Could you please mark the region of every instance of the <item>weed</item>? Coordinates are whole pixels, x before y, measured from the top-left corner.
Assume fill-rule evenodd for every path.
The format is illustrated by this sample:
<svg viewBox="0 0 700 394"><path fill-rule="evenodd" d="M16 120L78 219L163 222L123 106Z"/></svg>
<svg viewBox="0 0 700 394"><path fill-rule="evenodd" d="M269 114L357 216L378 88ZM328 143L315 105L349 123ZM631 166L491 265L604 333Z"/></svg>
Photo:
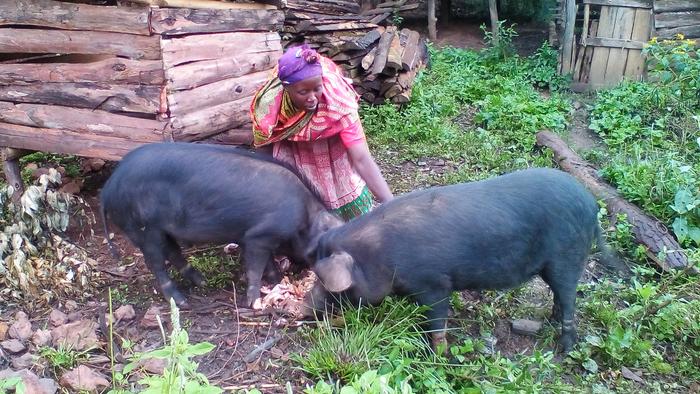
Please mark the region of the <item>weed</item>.
<svg viewBox="0 0 700 394"><path fill-rule="evenodd" d="M39 356L47 360L49 364L54 370L57 376L63 371L71 369L75 367L81 362L88 360L88 354L91 349L80 351L61 345L58 348L46 347L39 349Z"/></svg>
<svg viewBox="0 0 700 394"><path fill-rule="evenodd" d="M26 393L26 387L23 381L20 377L14 377L10 378L0 378L0 389L3 393L10 389L14 390L16 394L22 394Z"/></svg>

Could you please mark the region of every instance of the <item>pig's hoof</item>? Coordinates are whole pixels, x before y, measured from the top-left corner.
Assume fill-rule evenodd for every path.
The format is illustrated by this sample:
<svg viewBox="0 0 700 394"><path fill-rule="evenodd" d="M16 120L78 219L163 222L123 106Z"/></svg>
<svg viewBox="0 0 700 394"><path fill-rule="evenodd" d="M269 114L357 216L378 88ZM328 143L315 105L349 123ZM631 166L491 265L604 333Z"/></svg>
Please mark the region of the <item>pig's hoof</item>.
<svg viewBox="0 0 700 394"><path fill-rule="evenodd" d="M206 280L200 272L193 268L191 268L185 275L195 286L202 287L206 284Z"/></svg>
<svg viewBox="0 0 700 394"><path fill-rule="evenodd" d="M255 302L258 297L260 297L260 291L259 287L249 287L247 291L246 298L246 304L249 308L253 308Z"/></svg>

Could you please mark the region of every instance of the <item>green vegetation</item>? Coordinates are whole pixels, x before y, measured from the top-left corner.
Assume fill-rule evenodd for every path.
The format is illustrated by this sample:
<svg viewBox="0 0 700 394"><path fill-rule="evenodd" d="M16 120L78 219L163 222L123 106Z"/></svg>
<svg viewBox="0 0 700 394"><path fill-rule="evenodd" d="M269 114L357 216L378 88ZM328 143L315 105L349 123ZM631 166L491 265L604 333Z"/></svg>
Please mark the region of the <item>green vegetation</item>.
<svg viewBox="0 0 700 394"><path fill-rule="evenodd" d="M293 360L317 383L306 388L305 393L365 393L591 392L652 393L689 392L700 380L700 286L696 277L685 271L661 272L647 259L644 247L634 243L629 222L621 214L610 221L604 208L600 211L608 242L633 265L631 277L624 281L608 273L585 278L579 286L577 313L579 342L569 356L553 353L558 328L546 323L551 307L551 294L533 284L509 291L483 291L476 302L456 292L450 299L455 314L449 323L451 344L446 357L432 353L421 333L419 310L407 300L391 298L377 307L346 307L340 326L327 319L302 334L307 347ZM431 50L432 67L420 75L412 93L412 101L401 109L390 105L362 108L364 125L378 157L387 157L390 165L439 159L454 165L443 172L429 175L428 184L444 184L481 179L528 166L554 166L548 151L534 149L535 133L544 128L565 134L573 97L562 89L566 80L556 74L556 52L544 44L532 58L515 57L507 48L488 48L481 52L453 49ZM698 186L700 143L700 55L692 44L680 38L666 42L652 41L646 51L653 60L649 82L627 82L594 96L590 111L590 127L602 136L605 148L587 152L585 156L601 166L601 173L629 199L667 224L675 232L693 265L699 264L700 190ZM545 319L545 325L524 351L501 348L495 340L500 324L516 318ZM512 39L512 32L502 25L501 41Z"/></svg>

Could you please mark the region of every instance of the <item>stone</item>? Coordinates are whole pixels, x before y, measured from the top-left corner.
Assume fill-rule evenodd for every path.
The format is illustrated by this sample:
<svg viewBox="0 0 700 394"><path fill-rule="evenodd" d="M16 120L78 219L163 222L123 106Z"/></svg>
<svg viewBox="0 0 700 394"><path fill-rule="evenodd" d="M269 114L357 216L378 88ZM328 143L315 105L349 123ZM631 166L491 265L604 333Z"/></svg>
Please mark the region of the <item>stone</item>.
<svg viewBox="0 0 700 394"><path fill-rule="evenodd" d="M70 312L77 310L78 306L76 301L73 300L69 300L65 302L65 309Z"/></svg>
<svg viewBox="0 0 700 394"><path fill-rule="evenodd" d="M63 325L67 323L68 321L68 316L63 312L57 309L54 309L50 312L49 317L49 325L52 327L58 327Z"/></svg>
<svg viewBox="0 0 700 394"><path fill-rule="evenodd" d="M12 358L11 364L13 368L18 370L23 369L30 369L33 365L37 358L36 356L30 353L26 353L21 356Z"/></svg>
<svg viewBox="0 0 700 394"><path fill-rule="evenodd" d="M535 336L539 331L542 327L542 322L525 319L517 319L512 321L512 332L521 335L531 336Z"/></svg>
<svg viewBox="0 0 700 394"><path fill-rule="evenodd" d="M34 332L32 336L31 341L37 348L40 348L49 345L51 342L51 333L49 330L39 329Z"/></svg>
<svg viewBox="0 0 700 394"><path fill-rule="evenodd" d="M644 383L644 381L641 377L624 366L622 366L621 369L621 373L624 378L640 383Z"/></svg>
<svg viewBox="0 0 700 394"><path fill-rule="evenodd" d="M8 332L10 338L18 339L23 341L29 339L32 335L31 323L24 312L17 312L14 323L10 325Z"/></svg>
<svg viewBox="0 0 700 394"><path fill-rule="evenodd" d="M104 160L96 158L92 158L87 160L87 166L93 171L98 171L102 169L105 165L106 163Z"/></svg>
<svg viewBox="0 0 700 394"><path fill-rule="evenodd" d="M31 172L31 177L35 179L39 179L41 176L49 173L49 169L44 167L40 167L42 168L37 168Z"/></svg>
<svg viewBox="0 0 700 394"><path fill-rule="evenodd" d="M68 318L68 322L74 322L82 319L82 313L78 311L74 311L74 312L69 313L67 317Z"/></svg>
<svg viewBox="0 0 700 394"><path fill-rule="evenodd" d="M36 374L26 369L24 369L17 371L13 371L9 368L4 370L0 371L0 380L9 379L16 377L21 378L25 388L25 393L40 394L53 394L57 392L58 388L56 382L51 379L39 379Z"/></svg>
<svg viewBox="0 0 700 394"><path fill-rule="evenodd" d="M16 339L11 339L0 342L0 347L1 347L7 351L14 354L19 353L27 349L26 348L26 347L20 340Z"/></svg>
<svg viewBox="0 0 700 394"><path fill-rule="evenodd" d="M135 312L133 306L129 305L123 305L115 310L114 312L114 316L117 321L121 321L124 320L126 321L134 319L135 315Z"/></svg>
<svg viewBox="0 0 700 394"><path fill-rule="evenodd" d="M78 351L86 350L97 346L98 342L96 334L96 323L89 320L80 320L75 322L69 323L51 330L52 344L56 347L62 346L65 348L69 348Z"/></svg>
<svg viewBox="0 0 700 394"><path fill-rule="evenodd" d="M78 180L71 180L60 187L59 191L62 192L73 195L75 195L79 194L82 188L82 182Z"/></svg>
<svg viewBox="0 0 700 394"><path fill-rule="evenodd" d="M0 341L3 341L7 339L8 335L9 325L5 322L0 322Z"/></svg>
<svg viewBox="0 0 700 394"><path fill-rule="evenodd" d="M158 358L147 358L149 359L139 361L140 366L146 371L152 374L156 374L158 375L162 374L165 368L166 364L166 360Z"/></svg>
<svg viewBox="0 0 700 394"><path fill-rule="evenodd" d="M156 316L159 316L161 313L159 306L152 305L146 312L140 322L141 327L146 328L158 328L159 326ZM161 315L161 321L164 319Z"/></svg>
<svg viewBox="0 0 700 394"><path fill-rule="evenodd" d="M89 391L93 392L98 390L99 388L108 387L109 383L103 375L96 372L87 366L82 365L74 369L63 374L60 379L59 382L62 387L77 391Z"/></svg>

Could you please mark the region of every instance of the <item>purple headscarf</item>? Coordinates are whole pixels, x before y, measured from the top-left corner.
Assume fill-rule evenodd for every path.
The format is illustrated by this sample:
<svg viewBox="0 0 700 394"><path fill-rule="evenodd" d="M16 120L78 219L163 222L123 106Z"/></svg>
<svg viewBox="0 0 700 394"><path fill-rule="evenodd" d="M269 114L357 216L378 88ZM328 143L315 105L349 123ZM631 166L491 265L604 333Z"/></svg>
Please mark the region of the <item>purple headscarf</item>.
<svg viewBox="0 0 700 394"><path fill-rule="evenodd" d="M290 47L278 61L278 76L284 85L292 84L312 77L320 76L322 73L322 67L320 63L320 55L313 49L308 46L308 43L303 45Z"/></svg>

